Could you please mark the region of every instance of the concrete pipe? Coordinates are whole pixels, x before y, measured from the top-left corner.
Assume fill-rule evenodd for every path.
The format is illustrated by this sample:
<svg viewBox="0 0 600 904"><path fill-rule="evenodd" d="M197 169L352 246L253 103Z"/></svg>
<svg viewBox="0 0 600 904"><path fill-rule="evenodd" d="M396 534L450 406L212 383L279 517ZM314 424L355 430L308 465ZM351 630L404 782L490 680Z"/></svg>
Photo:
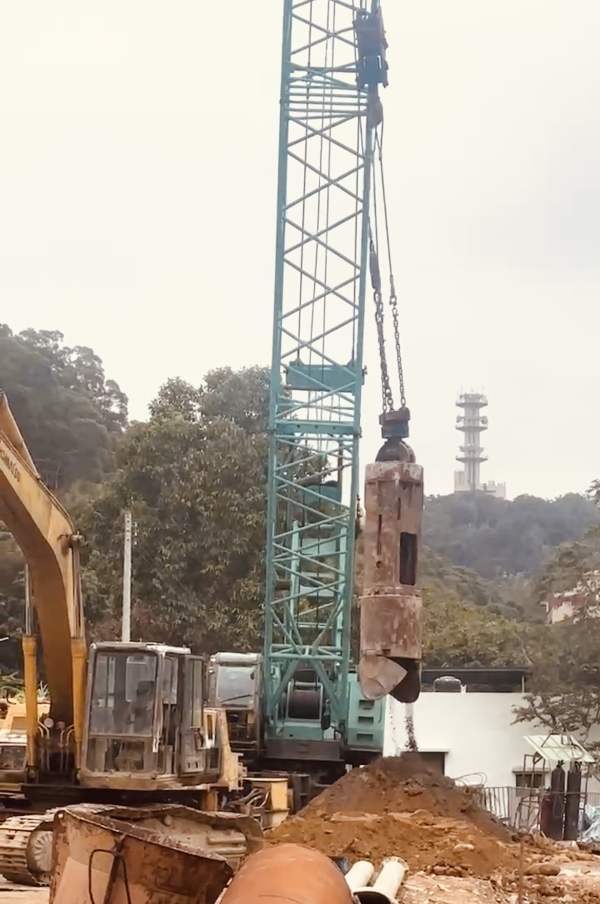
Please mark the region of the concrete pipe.
<svg viewBox="0 0 600 904"><path fill-rule="evenodd" d="M374 890L382 893L391 901L395 901L399 889L403 881L408 870L408 866L405 861L398 857L388 857L383 861L381 870L373 886Z"/></svg>
<svg viewBox="0 0 600 904"><path fill-rule="evenodd" d="M368 886L371 881L375 871L374 865L367 861L357 861L348 872L345 877L347 884L352 892L358 889Z"/></svg>
<svg viewBox="0 0 600 904"><path fill-rule="evenodd" d="M257 852L248 858L234 877L221 899L219 904L258 904L268 897L270 904L353 904L352 894L345 878L336 866L324 854L296 844L283 844Z"/></svg>
<svg viewBox="0 0 600 904"><path fill-rule="evenodd" d="M408 866L400 857L389 857L384 860L378 876L373 885L353 888L353 893L360 904L396 904L398 891L408 870Z"/></svg>

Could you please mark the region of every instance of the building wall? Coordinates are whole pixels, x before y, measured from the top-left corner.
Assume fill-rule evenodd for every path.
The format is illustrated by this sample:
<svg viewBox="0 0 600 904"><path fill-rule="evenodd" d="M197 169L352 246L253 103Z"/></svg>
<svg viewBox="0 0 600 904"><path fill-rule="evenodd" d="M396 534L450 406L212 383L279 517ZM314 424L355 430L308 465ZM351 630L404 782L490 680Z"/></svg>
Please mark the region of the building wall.
<svg viewBox="0 0 600 904"><path fill-rule="evenodd" d="M587 606L589 614L600 616L600 571L590 571L585 574L583 581L578 583L573 589L551 594L547 599L541 602L546 607L547 622L556 623L573 617L582 607ZM589 607L595 601L598 605L598 609Z"/></svg>
<svg viewBox="0 0 600 904"><path fill-rule="evenodd" d="M544 734L543 730L526 723L514 724L513 708L523 702L522 694L516 693L431 693L422 694L413 708L413 719L418 747L424 753L445 752L445 774L455 779L470 775L470 781L475 784L482 780L490 787L515 787L515 772L522 771L524 755L533 751L524 738L525 735ZM384 746L384 755L394 756L408 748L405 724L405 706L388 697ZM589 791L600 791L600 783L594 781L589 786ZM600 739L600 725L593 738Z"/></svg>
<svg viewBox="0 0 600 904"><path fill-rule="evenodd" d="M503 500L506 499L506 484L502 483L498 484L491 480L478 486L479 491ZM464 471L454 471L454 493L472 492L466 480L466 475Z"/></svg>
<svg viewBox="0 0 600 904"><path fill-rule="evenodd" d="M569 619L572 619L575 613L576 608L571 600L565 599L557 603L556 601L550 606L546 601L547 619L548 623L553 624Z"/></svg>

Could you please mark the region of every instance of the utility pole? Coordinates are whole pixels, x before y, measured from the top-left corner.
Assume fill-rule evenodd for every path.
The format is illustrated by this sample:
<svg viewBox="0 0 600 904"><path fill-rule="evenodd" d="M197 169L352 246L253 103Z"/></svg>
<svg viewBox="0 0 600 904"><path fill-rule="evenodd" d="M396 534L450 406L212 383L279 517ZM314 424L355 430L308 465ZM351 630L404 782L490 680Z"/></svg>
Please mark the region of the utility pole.
<svg viewBox="0 0 600 904"><path fill-rule="evenodd" d="M122 625L122 642L130 642L131 636L131 579L132 557L132 515L130 510L124 511L124 525L125 529L124 540L124 558L123 581L123 602Z"/></svg>

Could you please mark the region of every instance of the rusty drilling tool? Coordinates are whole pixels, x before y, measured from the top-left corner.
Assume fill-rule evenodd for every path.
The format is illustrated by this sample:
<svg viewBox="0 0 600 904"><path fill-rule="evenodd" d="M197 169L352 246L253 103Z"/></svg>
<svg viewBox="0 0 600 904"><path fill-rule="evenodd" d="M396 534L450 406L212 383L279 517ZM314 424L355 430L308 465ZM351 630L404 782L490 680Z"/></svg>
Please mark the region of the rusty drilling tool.
<svg viewBox="0 0 600 904"><path fill-rule="evenodd" d="M420 694L422 615L421 597L416 585L423 505L423 468L416 463L413 451L404 441L408 434L409 411L405 407L395 411L388 411L381 416L382 434L385 441L375 463L367 465L364 504L364 577L363 593L360 602L360 656L358 672L362 692L368 699L377 699L388 694L405 703L414 703Z"/></svg>

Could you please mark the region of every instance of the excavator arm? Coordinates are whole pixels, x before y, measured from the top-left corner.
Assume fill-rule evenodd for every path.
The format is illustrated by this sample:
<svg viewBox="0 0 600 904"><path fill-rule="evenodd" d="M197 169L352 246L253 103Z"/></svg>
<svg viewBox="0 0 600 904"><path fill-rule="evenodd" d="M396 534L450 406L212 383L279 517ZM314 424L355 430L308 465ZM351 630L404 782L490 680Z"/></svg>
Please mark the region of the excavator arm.
<svg viewBox="0 0 600 904"><path fill-rule="evenodd" d="M55 725L62 723L66 729L73 728L76 766L80 766L81 746L84 718L86 653L82 604L79 580L79 548L81 540L63 506L43 483L12 414L5 394L0 392L0 517L22 550L27 566L28 582L26 628L23 643L25 667L25 685L28 719L28 768L36 768L37 699L36 642L33 627L32 606L36 613L51 701L50 715Z"/></svg>

